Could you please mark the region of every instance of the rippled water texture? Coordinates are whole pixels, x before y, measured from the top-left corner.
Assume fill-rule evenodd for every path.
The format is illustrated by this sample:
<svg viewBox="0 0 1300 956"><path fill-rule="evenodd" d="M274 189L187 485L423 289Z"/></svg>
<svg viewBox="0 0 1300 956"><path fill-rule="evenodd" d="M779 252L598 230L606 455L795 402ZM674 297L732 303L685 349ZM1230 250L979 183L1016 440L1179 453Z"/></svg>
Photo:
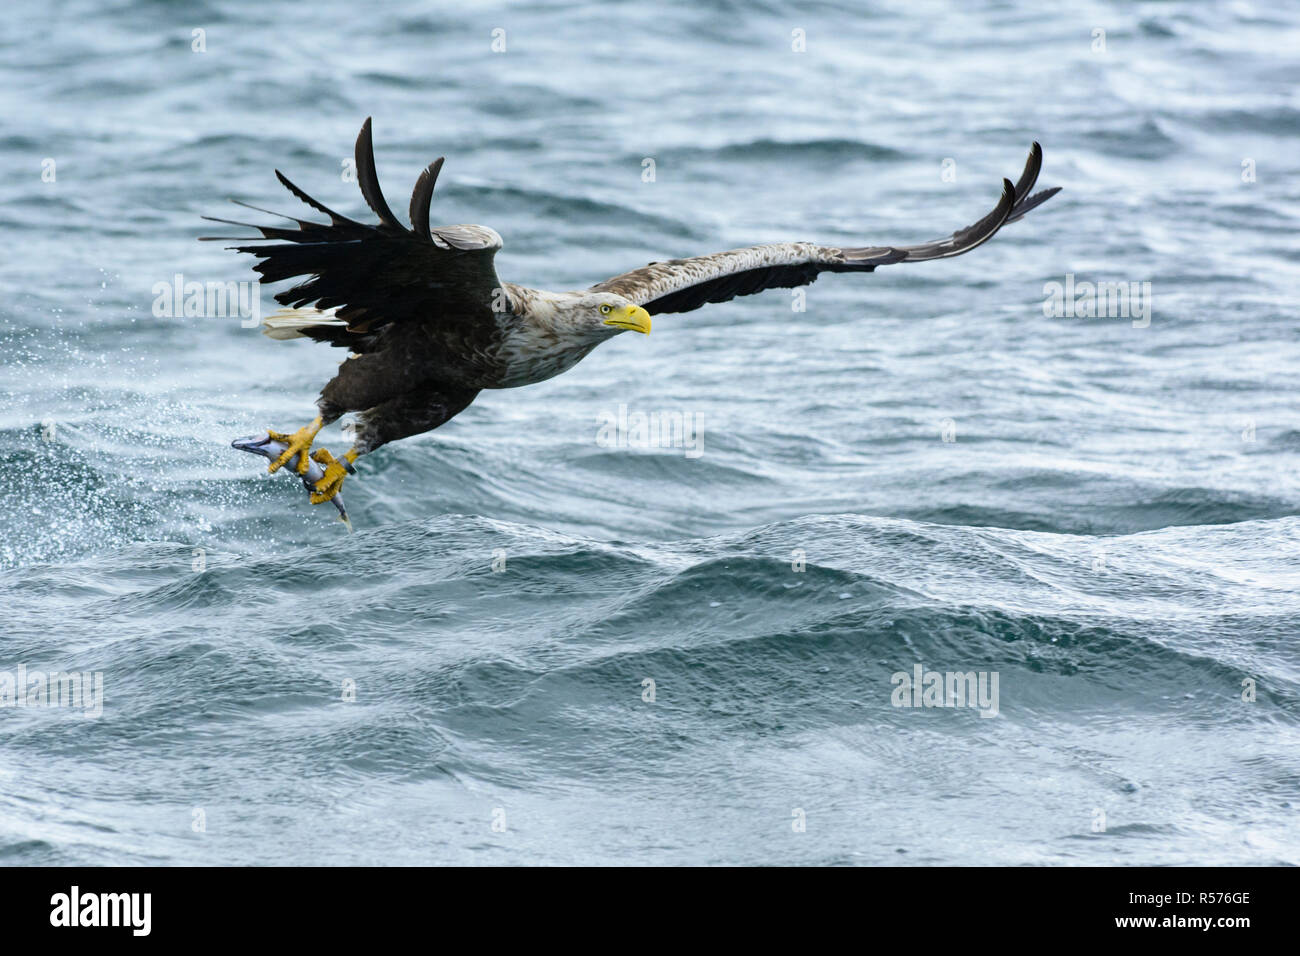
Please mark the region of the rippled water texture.
<svg viewBox="0 0 1300 956"><path fill-rule="evenodd" d="M6 240L0 271L0 670L101 672L103 715L46 707L0 708L0 858L9 863L1299 863L1300 436L1295 291L1300 274L1300 11L1264 3L1055 4L769 3L433 5L421 13L326 3L121 3L12 4L0 29L0 208ZM485 395L444 429L380 449L345 486L357 532L350 537L288 478L229 448L232 437L302 425L341 355L305 341L272 342L232 317L155 316L156 283L249 280L250 259L195 240L232 197L299 216L308 213L274 181L276 167L340 213L365 208L343 165L368 114L389 203L401 211L420 167L446 154L432 219L489 224L503 235L502 278L550 289L578 288L646 262L780 239L881 245L928 240L981 217L1036 138L1059 196L967 257L821 278L799 305L784 289L657 321L650 338L624 334L554 381ZM1044 315L1045 283L1151 283L1151 320ZM997 675L996 717L972 707L896 707L896 679L922 670ZM699 452L597 439L619 409L689 416Z"/></svg>

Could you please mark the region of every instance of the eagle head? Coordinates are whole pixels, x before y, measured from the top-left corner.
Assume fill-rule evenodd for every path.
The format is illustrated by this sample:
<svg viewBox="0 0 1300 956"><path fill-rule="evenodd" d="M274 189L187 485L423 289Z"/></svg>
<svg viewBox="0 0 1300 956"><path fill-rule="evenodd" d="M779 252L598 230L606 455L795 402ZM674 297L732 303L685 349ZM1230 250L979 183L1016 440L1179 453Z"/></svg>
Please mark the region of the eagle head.
<svg viewBox="0 0 1300 956"><path fill-rule="evenodd" d="M612 293L593 293L582 297L579 303L586 323L593 332L601 333L605 337L628 330L649 334L651 330L651 316L644 308L619 295Z"/></svg>

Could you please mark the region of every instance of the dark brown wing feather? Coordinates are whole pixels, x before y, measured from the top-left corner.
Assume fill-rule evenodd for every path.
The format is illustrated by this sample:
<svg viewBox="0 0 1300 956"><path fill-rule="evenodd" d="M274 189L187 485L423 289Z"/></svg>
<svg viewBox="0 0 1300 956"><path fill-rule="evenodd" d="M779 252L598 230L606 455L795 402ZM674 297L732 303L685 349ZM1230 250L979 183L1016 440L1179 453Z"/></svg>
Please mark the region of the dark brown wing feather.
<svg viewBox="0 0 1300 956"><path fill-rule="evenodd" d="M418 237L431 240L429 220L430 205L437 178L445 159L440 156L422 172L413 191L409 209L409 214L412 224L412 230Z"/></svg>
<svg viewBox="0 0 1300 956"><path fill-rule="evenodd" d="M822 272L870 272L881 265L963 255L989 240L1005 223L1015 221L1059 191L1059 186L1030 195L1041 168L1042 150L1036 141L1017 184L1003 179L1003 192L995 208L979 221L944 238L912 246L834 247L802 242L749 247L705 256L660 262L608 279L592 287L592 291L614 292L634 301L653 314L692 311L708 303L721 302L773 288L790 288L811 283Z"/></svg>
<svg viewBox="0 0 1300 956"><path fill-rule="evenodd" d="M421 174L412 196L411 209L414 230L405 229L396 219L381 193L375 168L370 119L366 119L356 143L356 166L361 193L381 222L376 225L361 223L336 213L301 190L277 170L277 178L298 198L331 220L327 225L288 217L297 228L263 226L210 217L205 219L257 229L263 237L257 243L231 247L259 257L255 269L267 283L306 277L301 282L275 295L276 302L293 308L310 305L323 310L333 308L348 326L322 325L301 330L310 337L359 352L375 349L385 328L420 324L425 342L443 337L449 359L456 348L471 353L486 346L496 329L491 312L501 286L493 259L502 242L494 231L480 226L429 227L429 203L443 159L439 158Z"/></svg>

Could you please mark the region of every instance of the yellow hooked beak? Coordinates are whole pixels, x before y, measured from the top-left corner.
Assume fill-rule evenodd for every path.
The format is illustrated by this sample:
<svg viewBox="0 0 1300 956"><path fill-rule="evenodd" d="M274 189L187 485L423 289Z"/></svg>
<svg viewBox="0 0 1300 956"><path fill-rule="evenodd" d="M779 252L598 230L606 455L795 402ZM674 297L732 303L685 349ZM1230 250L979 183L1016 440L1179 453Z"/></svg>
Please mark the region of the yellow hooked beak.
<svg viewBox="0 0 1300 956"><path fill-rule="evenodd" d="M622 329L632 330L648 335L651 330L651 316L644 308L633 305L617 307L603 320L603 324Z"/></svg>

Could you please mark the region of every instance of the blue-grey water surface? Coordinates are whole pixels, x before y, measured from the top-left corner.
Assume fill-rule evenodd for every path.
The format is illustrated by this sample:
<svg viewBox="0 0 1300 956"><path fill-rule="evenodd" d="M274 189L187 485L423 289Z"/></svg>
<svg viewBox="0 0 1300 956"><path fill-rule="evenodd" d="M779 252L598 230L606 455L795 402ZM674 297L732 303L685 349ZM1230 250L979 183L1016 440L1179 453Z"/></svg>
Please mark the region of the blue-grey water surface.
<svg viewBox="0 0 1300 956"><path fill-rule="evenodd" d="M1300 269L1300 7L1268 3L765 2L456 4L19 2L0 25L0 217L0 669L102 671L103 715L51 707L0 708L0 859L7 863L1300 864L1300 417L1296 295ZM344 165L364 117L373 115L380 181L401 212L421 166L446 154L432 220L489 224L503 235L502 278L550 289L578 288L649 261L789 238L875 245L929 240L983 216L1036 138L1059 196L966 257L819 279L800 304L784 289L656 321L652 336L620 335L564 376L524 389L489 392L442 430L381 448L343 489L358 531L350 537L289 478L228 447L232 437L304 424L341 354L316 343L271 341L233 317L155 315L156 283L250 280L250 259L197 240L235 199L310 216L273 178L276 167L333 209L370 218ZM1065 279L1151 283L1151 320L1044 316L1044 284ZM894 707L892 674L924 670L997 673L998 711ZM685 414L700 428L698 452L599 440L601 421L625 412ZM346 447L335 425L320 444Z"/></svg>

